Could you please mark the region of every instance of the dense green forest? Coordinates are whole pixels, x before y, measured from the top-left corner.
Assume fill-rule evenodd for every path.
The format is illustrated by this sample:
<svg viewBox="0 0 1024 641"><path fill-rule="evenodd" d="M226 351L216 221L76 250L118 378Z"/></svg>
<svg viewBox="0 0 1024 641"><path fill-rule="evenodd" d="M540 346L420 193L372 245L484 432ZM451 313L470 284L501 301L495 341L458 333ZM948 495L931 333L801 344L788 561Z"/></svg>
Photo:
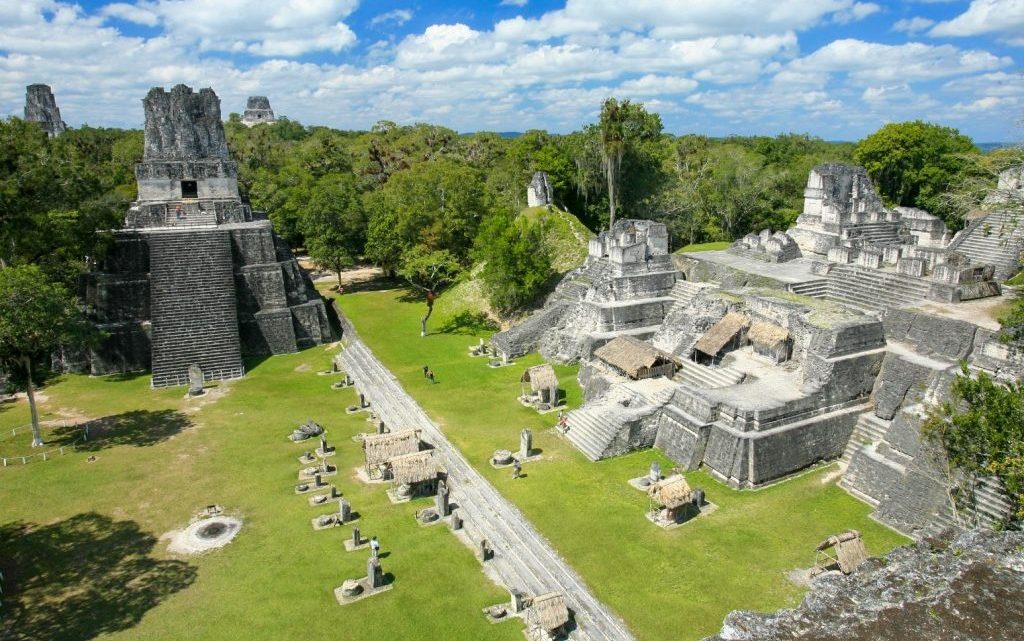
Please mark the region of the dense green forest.
<svg viewBox="0 0 1024 641"><path fill-rule="evenodd" d="M594 232L608 225L613 206L619 217L651 218L668 224L674 246L734 239L752 230L788 228L800 212L807 171L820 162L857 162L866 165L887 203L925 207L959 228L962 215L994 184L993 166L1007 163L1011 152L981 153L969 138L952 129L920 122L889 124L858 143L830 142L802 134L716 138L664 133L660 117L636 102L607 100L599 121L563 136L532 129L514 138L486 132L465 135L431 124L402 125L381 120L369 131L340 131L282 119L274 125L247 127L232 113L225 127L230 148L239 166L240 188L256 210L268 211L278 232L294 246L304 248L319 266L334 273L363 260L381 265L390 273L417 276L427 264L439 267L448 280L483 258L519 256L525 260L504 260L508 270L486 269L494 308L508 313L530 304L550 274L552 256L529 254L543 220L516 218L525 205L525 188L535 170L548 172L558 208L573 214ZM13 117L0 123L0 264L37 263L49 276L71 288L89 260L102 257L111 230L118 227L135 193L134 164L142 158L142 132L82 127L50 140L34 125ZM975 192L948 197L961 184L971 186Z"/></svg>

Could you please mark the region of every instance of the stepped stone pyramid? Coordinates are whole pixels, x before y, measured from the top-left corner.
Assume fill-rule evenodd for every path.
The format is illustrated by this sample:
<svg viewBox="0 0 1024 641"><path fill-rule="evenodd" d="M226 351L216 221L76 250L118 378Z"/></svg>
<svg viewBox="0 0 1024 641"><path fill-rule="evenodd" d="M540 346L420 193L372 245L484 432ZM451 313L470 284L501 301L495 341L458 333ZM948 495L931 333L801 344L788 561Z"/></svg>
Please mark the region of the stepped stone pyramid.
<svg viewBox="0 0 1024 641"><path fill-rule="evenodd" d="M219 100L211 88L196 92L182 84L169 91L154 87L145 98L145 146L143 162L137 165L138 201L132 204L125 218L125 229L116 233L114 247L101 266L83 279L83 297L93 319L108 337L79 364L95 375L152 369L154 388L187 383L189 365L199 365L208 381L238 378L244 374L242 356L280 354L332 340L335 335L323 301L265 215L251 210L238 193L236 163L230 159L222 125Z"/></svg>
<svg viewBox="0 0 1024 641"><path fill-rule="evenodd" d="M250 126L263 123L272 124L276 122L276 119L268 98L265 96L248 96L247 105L242 117L243 124Z"/></svg>
<svg viewBox="0 0 1024 641"><path fill-rule="evenodd" d="M26 87L26 104L24 110L25 121L38 123L50 138L56 137L65 132L67 127L61 118L60 112L50 87L44 84L33 84Z"/></svg>

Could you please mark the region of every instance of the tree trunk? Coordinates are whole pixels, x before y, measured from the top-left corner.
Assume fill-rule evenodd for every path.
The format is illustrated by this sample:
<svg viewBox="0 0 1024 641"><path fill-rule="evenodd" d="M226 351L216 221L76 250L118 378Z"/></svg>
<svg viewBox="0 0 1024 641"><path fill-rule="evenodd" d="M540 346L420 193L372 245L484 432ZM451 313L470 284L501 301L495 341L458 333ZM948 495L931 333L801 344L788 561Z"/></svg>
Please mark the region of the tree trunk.
<svg viewBox="0 0 1024 641"><path fill-rule="evenodd" d="M421 337L426 337L426 324L432 313L432 305L428 305L428 311L426 315L421 318Z"/></svg>
<svg viewBox="0 0 1024 641"><path fill-rule="evenodd" d="M337 286L339 294L342 292L342 274L340 270L338 270L337 272L336 270L337 280Z"/></svg>
<svg viewBox="0 0 1024 641"><path fill-rule="evenodd" d="M38 447L44 445L41 435L38 414L36 406L33 381L32 380L32 363L30 357L27 356L23 358L23 364L26 370L27 380L26 388L27 396L30 408L31 420L31 429L33 438L32 443L32 447Z"/></svg>
<svg viewBox="0 0 1024 641"><path fill-rule="evenodd" d="M609 210L610 214L609 229L613 228L615 222L616 212L616 173L613 160L610 156L607 163L607 176L609 199Z"/></svg>

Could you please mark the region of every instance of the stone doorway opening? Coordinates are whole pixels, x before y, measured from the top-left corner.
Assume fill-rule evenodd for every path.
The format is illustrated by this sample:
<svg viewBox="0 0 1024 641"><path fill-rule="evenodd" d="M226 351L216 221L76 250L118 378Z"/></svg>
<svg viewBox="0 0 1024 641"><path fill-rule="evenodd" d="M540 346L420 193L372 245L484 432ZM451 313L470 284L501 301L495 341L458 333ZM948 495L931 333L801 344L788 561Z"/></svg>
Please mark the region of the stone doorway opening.
<svg viewBox="0 0 1024 641"><path fill-rule="evenodd" d="M197 181L191 180L183 180L181 183L181 197L184 199L194 199L198 198L198 188Z"/></svg>

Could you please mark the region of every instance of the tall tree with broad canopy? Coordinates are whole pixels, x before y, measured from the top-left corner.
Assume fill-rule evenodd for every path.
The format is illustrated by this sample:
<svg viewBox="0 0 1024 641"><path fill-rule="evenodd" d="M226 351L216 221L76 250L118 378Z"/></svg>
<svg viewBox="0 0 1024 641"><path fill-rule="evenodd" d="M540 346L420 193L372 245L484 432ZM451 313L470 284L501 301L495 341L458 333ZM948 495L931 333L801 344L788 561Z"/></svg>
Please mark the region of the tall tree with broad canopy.
<svg viewBox="0 0 1024 641"><path fill-rule="evenodd" d="M600 134L602 159L607 186L609 203L609 229L614 225L618 206L620 202L620 182L624 157L644 142L657 140L661 135L662 125L660 115L647 112L642 103L632 103L627 99L620 102L613 98L608 98L603 103L598 126Z"/></svg>
<svg viewBox="0 0 1024 641"><path fill-rule="evenodd" d="M980 152L971 139L952 128L919 121L888 124L859 142L854 151L854 162L863 165L885 201L890 205L919 207L941 217L949 224L959 224L954 212L949 211L941 197L957 180L967 164L967 157Z"/></svg>
<svg viewBox="0 0 1024 641"><path fill-rule="evenodd" d="M341 288L341 272L354 264L365 243L366 233L366 220L361 198L356 189L356 178L350 174L328 174L317 181L310 196L308 204L300 215L299 228L305 239L305 246L313 262L323 269L329 269L337 275L339 292Z"/></svg>
<svg viewBox="0 0 1024 641"><path fill-rule="evenodd" d="M53 351L63 346L80 346L86 344L92 335L81 315L74 298L61 284L52 281L36 266L27 265L0 269L0 361L13 373L23 374L31 414L33 447L43 445L36 403L33 376L34 366L45 361Z"/></svg>
<svg viewBox="0 0 1024 641"><path fill-rule="evenodd" d="M459 273L461 266L456 257L446 249L432 250L423 245L418 245L402 253L401 266L398 272L410 285L424 292L427 306L427 313L421 320L421 336L426 336L426 324L432 313L434 301L440 290L455 280Z"/></svg>

